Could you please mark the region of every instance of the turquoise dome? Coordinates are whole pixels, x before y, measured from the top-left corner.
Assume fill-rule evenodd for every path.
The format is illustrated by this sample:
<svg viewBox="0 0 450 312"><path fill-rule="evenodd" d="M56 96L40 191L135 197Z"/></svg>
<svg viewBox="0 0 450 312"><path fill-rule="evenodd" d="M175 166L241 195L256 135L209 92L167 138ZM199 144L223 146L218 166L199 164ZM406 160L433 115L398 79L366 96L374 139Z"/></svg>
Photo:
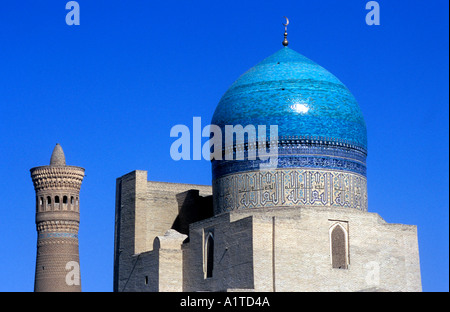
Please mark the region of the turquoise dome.
<svg viewBox="0 0 450 312"><path fill-rule="evenodd" d="M219 126L225 145L221 145L223 154L215 153L211 161L212 169L213 204L215 214L242 209L276 207L308 207L349 208L367 211L367 186L366 173L367 141L366 126L360 109L353 95L336 77L319 65L289 48L284 47L246 72L234 82L221 99L213 115L212 124ZM266 125L266 138L260 133L256 134L262 125ZM277 133L272 133L272 126L277 126ZM265 158L267 151L271 155L269 159ZM220 133L216 129L213 138Z"/></svg>
<svg viewBox="0 0 450 312"><path fill-rule="evenodd" d="M247 71L231 85L221 99L213 115L212 124L218 125L223 129L225 125L266 125L268 130L270 125L278 125L278 139L314 139L326 142L339 143L365 151L367 150L367 143L366 126L359 106L354 97L342 82L324 68L307 58L287 47L284 47Z"/></svg>

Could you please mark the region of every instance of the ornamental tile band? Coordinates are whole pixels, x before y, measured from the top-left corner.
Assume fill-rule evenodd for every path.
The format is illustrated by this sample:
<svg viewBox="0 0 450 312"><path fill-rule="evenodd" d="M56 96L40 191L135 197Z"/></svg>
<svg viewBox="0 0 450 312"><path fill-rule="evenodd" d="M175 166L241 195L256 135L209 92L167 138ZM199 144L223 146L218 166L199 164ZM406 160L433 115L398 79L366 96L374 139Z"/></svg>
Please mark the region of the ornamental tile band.
<svg viewBox="0 0 450 312"><path fill-rule="evenodd" d="M59 238L73 238L78 239L78 234L74 233L41 233L39 234L38 235L38 239Z"/></svg>
<svg viewBox="0 0 450 312"><path fill-rule="evenodd" d="M343 171L295 169L283 170L282 169L256 171L227 175L215 180L213 184L213 193L217 194L214 198L214 210L215 214L241 209L269 207L285 207L294 206L351 208L367 212L367 182L364 176Z"/></svg>

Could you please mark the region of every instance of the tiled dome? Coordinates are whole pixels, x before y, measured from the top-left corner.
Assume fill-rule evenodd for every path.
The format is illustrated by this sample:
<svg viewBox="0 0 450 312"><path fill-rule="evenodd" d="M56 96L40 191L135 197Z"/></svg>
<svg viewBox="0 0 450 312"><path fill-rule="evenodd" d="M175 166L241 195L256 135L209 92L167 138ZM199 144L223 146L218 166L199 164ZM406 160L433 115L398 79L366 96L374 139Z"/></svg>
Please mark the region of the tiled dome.
<svg viewBox="0 0 450 312"><path fill-rule="evenodd" d="M233 83L223 96L216 109L211 124L219 126L222 136L222 158L214 156L212 162L213 205L215 214L241 209L276 207L319 207L338 208L343 207L367 211L367 193L366 170L367 144L366 126L359 106L352 94L336 77L319 65L289 48L284 47L249 70ZM269 149L270 159L260 157L260 150L263 157L265 144L260 145L261 133L254 133L266 125L266 140L270 138ZM270 125L277 126L278 132L273 135Z"/></svg>
<svg viewBox="0 0 450 312"><path fill-rule="evenodd" d="M226 125L265 125L278 125L278 135L280 139L293 138L307 138L348 144L366 150L367 146L366 127L361 111L355 99L348 89L332 74L314 62L289 48L284 47L249 70L236 80L223 96L218 105L213 116L212 123L222 128Z"/></svg>

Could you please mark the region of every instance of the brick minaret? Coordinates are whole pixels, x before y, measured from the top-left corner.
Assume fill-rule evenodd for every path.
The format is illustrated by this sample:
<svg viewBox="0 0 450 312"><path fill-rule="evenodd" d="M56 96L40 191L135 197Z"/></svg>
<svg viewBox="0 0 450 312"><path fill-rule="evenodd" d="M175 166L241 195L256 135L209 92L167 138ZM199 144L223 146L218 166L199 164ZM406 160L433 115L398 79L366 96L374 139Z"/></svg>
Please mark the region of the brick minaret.
<svg viewBox="0 0 450 312"><path fill-rule="evenodd" d="M81 291L78 238L78 233L80 216L79 209L79 193L84 174L84 168L66 165L64 153L61 147L58 143L53 150L49 166L34 167L30 170L36 194L36 225L38 237L37 242L37 250L35 280L34 290L38 292L42 291L53 292L62 291L66 292Z"/></svg>

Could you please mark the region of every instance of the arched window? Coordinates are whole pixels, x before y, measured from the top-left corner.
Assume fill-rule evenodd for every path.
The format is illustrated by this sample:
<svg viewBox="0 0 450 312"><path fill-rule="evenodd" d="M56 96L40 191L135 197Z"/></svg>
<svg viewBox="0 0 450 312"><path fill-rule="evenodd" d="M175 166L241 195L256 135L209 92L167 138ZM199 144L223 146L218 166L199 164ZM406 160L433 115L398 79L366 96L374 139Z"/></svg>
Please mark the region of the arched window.
<svg viewBox="0 0 450 312"><path fill-rule="evenodd" d="M213 231L212 233L211 231L206 234L205 238L204 249L204 274L205 278L210 278L213 276L214 254L214 238Z"/></svg>
<svg viewBox="0 0 450 312"><path fill-rule="evenodd" d="M63 210L67 210L68 198L67 196L63 196L62 205L63 203Z"/></svg>
<svg viewBox="0 0 450 312"><path fill-rule="evenodd" d="M348 243L347 232L343 226L339 224L335 224L330 230L331 255L332 263L332 268L343 269L348 269Z"/></svg>
<svg viewBox="0 0 450 312"><path fill-rule="evenodd" d="M46 210L51 210L51 197L49 196L47 196L47 201Z"/></svg>
<svg viewBox="0 0 450 312"><path fill-rule="evenodd" d="M59 209L60 207L60 200L59 196L55 196L55 209Z"/></svg>

